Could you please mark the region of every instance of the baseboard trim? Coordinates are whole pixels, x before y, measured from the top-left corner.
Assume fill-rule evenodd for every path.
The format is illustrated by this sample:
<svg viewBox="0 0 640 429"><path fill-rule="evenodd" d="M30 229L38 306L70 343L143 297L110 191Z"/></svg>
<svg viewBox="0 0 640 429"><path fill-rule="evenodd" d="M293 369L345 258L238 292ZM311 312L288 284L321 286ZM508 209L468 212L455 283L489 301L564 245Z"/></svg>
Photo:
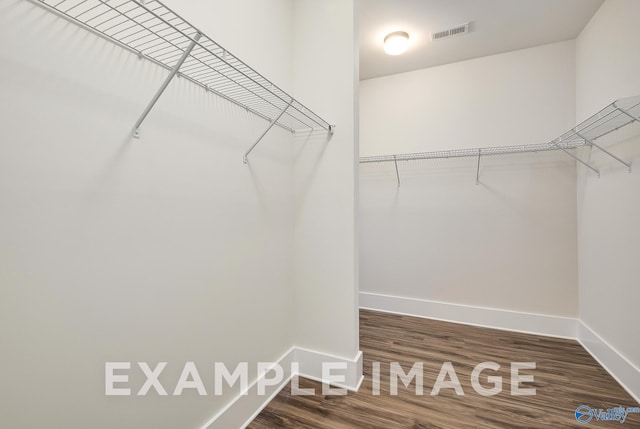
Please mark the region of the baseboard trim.
<svg viewBox="0 0 640 429"><path fill-rule="evenodd" d="M359 292L360 308L396 314L412 316L463 324L525 333L577 340L586 351L633 397L636 402L640 403L640 370L597 334L580 319L552 316L446 303L365 292Z"/></svg>
<svg viewBox="0 0 640 429"><path fill-rule="evenodd" d="M332 370L331 374L343 378L345 382L335 382L330 384L351 391L358 391L363 379L363 355L360 350L353 359L347 359L303 348L296 347L295 361L299 363L299 370L298 375L314 380L322 382L326 379L322 371L322 364L326 362L335 362L345 365L344 370Z"/></svg>
<svg viewBox="0 0 640 429"><path fill-rule="evenodd" d="M258 381L265 377L263 376L255 380L248 388L233 399L224 407L204 424L200 429L217 429L240 428L244 429L268 404L287 384L293 376L291 372L291 364L295 356L295 348L291 348L281 357L274 363L273 367L280 365L284 371L283 381L276 385L266 387L266 395L258 395L257 390Z"/></svg>
<svg viewBox="0 0 640 429"><path fill-rule="evenodd" d="M431 301L426 300L363 292L359 292L360 308L373 310L396 314L407 315L470 325L546 336L570 339L576 339L578 331L578 320L574 318L563 317L521 312Z"/></svg>
<svg viewBox="0 0 640 429"><path fill-rule="evenodd" d="M578 341L583 347L633 398L636 402L640 403L640 370L597 334L587 325L580 319L578 330Z"/></svg>
<svg viewBox="0 0 640 429"><path fill-rule="evenodd" d="M266 386L266 395L260 395L256 392L258 383L264 376L257 379L243 392L230 401L226 406L203 425L200 429L213 429L246 428L259 414L296 375L325 383L324 376L322 370L322 362L340 363L345 368L341 370L335 369L330 372L332 376L343 377L344 383L330 383L336 387L354 391L358 390L364 378L363 373L363 356L360 350L353 359L344 358L320 352L298 347L291 347L278 361L274 363L273 367L280 365L284 371L283 381L274 386ZM298 370L292 373L292 363L298 363Z"/></svg>
<svg viewBox="0 0 640 429"><path fill-rule="evenodd" d="M640 404L640 369L637 368L582 321L578 319L447 303L364 292L359 292L360 308L390 313L518 332L577 340L582 347ZM258 379L248 388L246 394L240 394L206 423L201 429L211 429L246 428L255 418L288 383L296 375L325 383L322 367L322 362L333 362L343 364L343 370L332 370L331 374L344 377L344 383L332 383L334 386L357 392L363 380L363 352L358 352L355 357L349 359L299 347L293 347L276 362L284 369L285 375L282 382L277 385L267 387L268 391L264 396L257 394ZM292 374L291 365L294 361L298 363L298 371Z"/></svg>

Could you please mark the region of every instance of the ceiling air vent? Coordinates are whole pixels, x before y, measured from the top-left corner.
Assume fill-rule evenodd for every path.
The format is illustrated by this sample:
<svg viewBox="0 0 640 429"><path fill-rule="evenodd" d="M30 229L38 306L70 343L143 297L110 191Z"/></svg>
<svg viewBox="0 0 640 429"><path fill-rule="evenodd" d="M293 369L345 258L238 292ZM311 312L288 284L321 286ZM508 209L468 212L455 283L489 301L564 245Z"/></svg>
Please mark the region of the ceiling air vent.
<svg viewBox="0 0 640 429"><path fill-rule="evenodd" d="M448 29L436 32L431 33L432 41L434 41L452 37L461 35L465 34L469 32L469 23L465 23Z"/></svg>

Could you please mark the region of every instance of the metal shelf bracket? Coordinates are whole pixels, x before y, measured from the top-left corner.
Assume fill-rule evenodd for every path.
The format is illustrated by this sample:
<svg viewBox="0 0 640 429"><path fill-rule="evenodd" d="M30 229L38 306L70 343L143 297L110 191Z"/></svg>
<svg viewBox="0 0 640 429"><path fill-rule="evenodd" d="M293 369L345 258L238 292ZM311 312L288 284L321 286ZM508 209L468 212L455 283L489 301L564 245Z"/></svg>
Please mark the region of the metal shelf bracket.
<svg viewBox="0 0 640 429"><path fill-rule="evenodd" d="M624 161L618 157L602 147L593 142L593 140L588 138L581 134L576 130L574 130L576 135L585 141L585 143L595 147L601 151L614 159L627 167L629 173L631 173L632 172L632 168L631 164Z"/></svg>
<svg viewBox="0 0 640 429"><path fill-rule="evenodd" d="M170 83L178 73L180 68L188 57L202 35L203 33L197 32L193 39L171 71L161 86L143 112L135 124L133 131L133 137L138 138L140 137L140 133L139 128Z"/></svg>
<svg viewBox="0 0 640 429"><path fill-rule="evenodd" d="M399 171L398 169L397 158L394 154L394 161L396 173L397 181L398 188L400 185Z"/></svg>
<svg viewBox="0 0 640 429"><path fill-rule="evenodd" d="M597 177L600 178L600 174L599 170L598 170L589 164L585 162L578 157L559 145L558 139L552 141L552 143L565 153L576 160L578 162L585 166L596 173Z"/></svg>
<svg viewBox="0 0 640 429"><path fill-rule="evenodd" d="M248 163L248 156L251 152L258 144L271 129L280 119L291 105L294 102L291 100L275 119L272 120L267 128L248 150L245 154L242 161L246 164Z"/></svg>
<svg viewBox="0 0 640 429"><path fill-rule="evenodd" d="M622 108L617 105L617 102L613 102L613 107L627 116L633 120L637 122L640 122L640 117L636 117L626 110Z"/></svg>
<svg viewBox="0 0 640 429"><path fill-rule="evenodd" d="M481 149L478 149L477 169L476 176L476 185L479 185L479 173L481 157Z"/></svg>

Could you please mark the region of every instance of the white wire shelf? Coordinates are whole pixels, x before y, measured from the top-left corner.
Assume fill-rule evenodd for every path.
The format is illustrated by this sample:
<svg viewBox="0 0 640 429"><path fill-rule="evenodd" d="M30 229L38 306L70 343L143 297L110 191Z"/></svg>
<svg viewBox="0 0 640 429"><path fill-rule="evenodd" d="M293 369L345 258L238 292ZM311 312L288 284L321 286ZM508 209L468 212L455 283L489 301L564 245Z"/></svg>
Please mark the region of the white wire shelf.
<svg viewBox="0 0 640 429"><path fill-rule="evenodd" d="M564 142L558 145L551 143L524 145L518 145L460 149L414 153L361 157L359 163L370 163L394 161L405 161L414 160L437 159L456 158L485 156L494 155L503 155L521 153L536 152L565 149L572 149L585 145L581 140L574 142Z"/></svg>
<svg viewBox="0 0 640 429"><path fill-rule="evenodd" d="M635 121L640 123L640 95L617 100L552 141L541 144L517 145L450 150L360 157L360 163L395 162L397 180L400 184L397 162L402 161L472 157L478 159L476 183L479 183L479 169L481 157L485 156L540 152L544 151L561 150L591 170L599 176L599 172L595 167L579 158L569 150L584 146L594 147L603 152L628 168L631 173L631 165L595 142L598 139L630 124Z"/></svg>
<svg viewBox="0 0 640 429"><path fill-rule="evenodd" d="M173 72L135 126L136 131L172 78L177 74L270 122L269 130L274 124L291 132L311 130L325 130L332 133L333 128L330 124L199 30L176 13L157 0L35 0L47 8L139 55Z"/></svg>
<svg viewBox="0 0 640 429"><path fill-rule="evenodd" d="M619 129L635 121L640 122L640 96L635 96L617 100L582 122L551 142L562 142L583 141L588 145L595 140Z"/></svg>

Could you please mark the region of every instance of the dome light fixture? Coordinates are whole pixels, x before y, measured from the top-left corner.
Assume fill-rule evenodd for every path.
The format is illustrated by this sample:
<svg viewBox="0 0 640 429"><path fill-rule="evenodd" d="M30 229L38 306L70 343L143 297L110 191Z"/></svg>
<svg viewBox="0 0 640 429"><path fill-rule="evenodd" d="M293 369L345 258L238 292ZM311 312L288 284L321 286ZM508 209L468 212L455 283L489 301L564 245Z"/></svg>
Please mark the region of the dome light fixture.
<svg viewBox="0 0 640 429"><path fill-rule="evenodd" d="M392 55L399 55L403 53L407 50L409 43L409 33L402 31L396 31L388 34L384 39L384 49L387 54Z"/></svg>

